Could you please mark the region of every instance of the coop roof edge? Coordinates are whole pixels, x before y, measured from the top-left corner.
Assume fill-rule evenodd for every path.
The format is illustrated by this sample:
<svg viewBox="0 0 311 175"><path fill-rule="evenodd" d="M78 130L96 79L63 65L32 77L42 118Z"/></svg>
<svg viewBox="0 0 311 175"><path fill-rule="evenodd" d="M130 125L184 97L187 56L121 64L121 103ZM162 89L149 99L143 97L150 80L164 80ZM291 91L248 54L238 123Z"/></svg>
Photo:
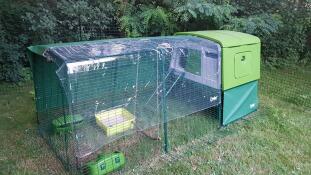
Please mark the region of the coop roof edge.
<svg viewBox="0 0 311 175"><path fill-rule="evenodd" d="M121 40L128 39L145 39L156 38L154 37L139 37L137 38L122 38L104 39L99 40L83 41L70 42L60 43L45 44L37 45L32 45L28 47L27 46L28 51L29 51L38 55L43 56L44 56L44 53L49 49L57 47L74 46L85 44L92 44L105 41Z"/></svg>
<svg viewBox="0 0 311 175"><path fill-rule="evenodd" d="M38 55L45 56L43 55L46 50L50 48L55 47L70 46L83 44L90 43L95 43L100 41L104 41L102 40L95 40L91 41L83 41L73 42L57 43L49 44L35 45L27 47L28 50Z"/></svg>
<svg viewBox="0 0 311 175"><path fill-rule="evenodd" d="M208 30L204 31L196 31L182 32L178 32L174 35L188 35L195 36L203 38L209 39L218 43L224 48L233 47L244 45L256 44L260 43L260 39L257 37L256 36L244 33L226 30Z"/></svg>
<svg viewBox="0 0 311 175"><path fill-rule="evenodd" d="M159 48L165 50L170 49L173 47L179 48L180 47L193 47L198 46L203 47L210 52L217 47L218 52L220 52L220 46L217 42L189 35L185 36L167 36L153 37L131 38L123 38L111 39L88 41L64 43L60 43L52 44L31 46L26 49L33 54L39 55L43 59L45 59L49 62L54 62L57 66L61 68L66 67L65 71L69 74L72 74L80 72L85 72L98 69L106 69L106 62L110 62L117 59L117 56L124 54L127 54L127 52L135 52L138 48L143 50L148 49L154 51ZM188 45L184 42L189 42ZM136 47L132 47L133 44ZM80 54L81 51L84 54Z"/></svg>

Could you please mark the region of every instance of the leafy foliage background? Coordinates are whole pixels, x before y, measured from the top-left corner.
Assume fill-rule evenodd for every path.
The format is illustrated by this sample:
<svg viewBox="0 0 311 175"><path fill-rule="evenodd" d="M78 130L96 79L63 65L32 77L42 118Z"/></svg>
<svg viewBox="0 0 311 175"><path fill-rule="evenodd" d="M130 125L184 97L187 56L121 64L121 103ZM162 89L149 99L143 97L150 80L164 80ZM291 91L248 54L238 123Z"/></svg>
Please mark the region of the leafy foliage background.
<svg viewBox="0 0 311 175"><path fill-rule="evenodd" d="M262 55L263 63L272 67L297 66L304 66L310 64L311 60L311 0L305 0L206 0L93 0L0 0L0 81L11 81L16 82L23 79L23 67L30 66L25 52L28 45L76 41L120 37L135 37L148 36L171 35L179 31L225 29L249 33L260 37L262 41Z"/></svg>

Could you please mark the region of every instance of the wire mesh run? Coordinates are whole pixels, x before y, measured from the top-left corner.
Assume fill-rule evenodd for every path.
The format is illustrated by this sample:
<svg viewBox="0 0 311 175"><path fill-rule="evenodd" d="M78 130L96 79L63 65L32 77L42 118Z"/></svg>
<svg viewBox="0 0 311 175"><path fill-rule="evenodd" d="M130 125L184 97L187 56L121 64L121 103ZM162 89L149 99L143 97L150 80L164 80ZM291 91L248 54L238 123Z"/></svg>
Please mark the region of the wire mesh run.
<svg viewBox="0 0 311 175"><path fill-rule="evenodd" d="M63 162L66 168L75 174L83 173L92 174L96 171L106 173L125 166L127 170L155 155L170 151L180 144L184 144L206 133L210 122L207 118L219 118L221 105L221 53L219 45L211 41L189 36L176 36L174 37L165 37L134 39L118 39L57 45L46 47L42 56L37 55L33 57L32 64L34 75L38 120L40 132ZM196 117L190 114L206 110L205 117ZM201 127L196 127L197 123Z"/></svg>

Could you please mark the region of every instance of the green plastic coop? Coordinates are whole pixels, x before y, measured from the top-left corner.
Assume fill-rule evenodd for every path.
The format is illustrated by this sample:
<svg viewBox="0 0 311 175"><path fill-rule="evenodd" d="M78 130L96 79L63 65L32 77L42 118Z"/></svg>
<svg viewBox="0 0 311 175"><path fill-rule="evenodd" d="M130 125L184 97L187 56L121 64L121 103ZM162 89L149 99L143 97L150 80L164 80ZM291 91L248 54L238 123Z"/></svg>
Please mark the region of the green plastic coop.
<svg viewBox="0 0 311 175"><path fill-rule="evenodd" d="M223 116L221 122L222 125L226 125L247 115L257 110L258 108L258 81L260 78L260 40L259 38L248 34L230 31L198 31L194 32L181 32L176 34L181 35L191 35L209 39L218 43L221 45L222 63L222 78L223 108Z"/></svg>
<svg viewBox="0 0 311 175"><path fill-rule="evenodd" d="M226 125L247 115L257 110L258 106L258 96L257 91L260 74L260 41L257 37L243 33L228 31L201 31L197 32L181 32L173 36L142 38L127 38L32 46L27 49L33 73L38 124L39 132L62 162L67 170L73 174L106 174L122 167L132 167L162 152L168 153L176 143L185 144L198 137L204 135L209 121L205 118L218 118L221 125ZM198 117L191 115L205 110L204 116ZM188 134L195 131L199 133Z"/></svg>

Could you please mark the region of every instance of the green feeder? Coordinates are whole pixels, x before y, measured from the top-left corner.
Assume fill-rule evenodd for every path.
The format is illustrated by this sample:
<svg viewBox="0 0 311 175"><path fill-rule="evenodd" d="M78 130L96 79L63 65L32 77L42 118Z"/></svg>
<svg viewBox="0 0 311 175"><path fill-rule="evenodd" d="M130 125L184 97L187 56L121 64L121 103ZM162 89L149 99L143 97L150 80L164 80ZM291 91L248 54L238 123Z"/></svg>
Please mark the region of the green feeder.
<svg viewBox="0 0 311 175"><path fill-rule="evenodd" d="M91 175L104 175L114 171L123 167L125 163L125 157L123 153L119 152L115 152L107 155L99 155L96 161L92 161L88 163L87 164L88 174Z"/></svg>
<svg viewBox="0 0 311 175"><path fill-rule="evenodd" d="M64 133L72 131L73 125L75 125L75 127L80 127L82 125L83 121L83 117L80 115L66 115L68 116L63 116L53 120L52 122L52 126L54 131L54 133Z"/></svg>

